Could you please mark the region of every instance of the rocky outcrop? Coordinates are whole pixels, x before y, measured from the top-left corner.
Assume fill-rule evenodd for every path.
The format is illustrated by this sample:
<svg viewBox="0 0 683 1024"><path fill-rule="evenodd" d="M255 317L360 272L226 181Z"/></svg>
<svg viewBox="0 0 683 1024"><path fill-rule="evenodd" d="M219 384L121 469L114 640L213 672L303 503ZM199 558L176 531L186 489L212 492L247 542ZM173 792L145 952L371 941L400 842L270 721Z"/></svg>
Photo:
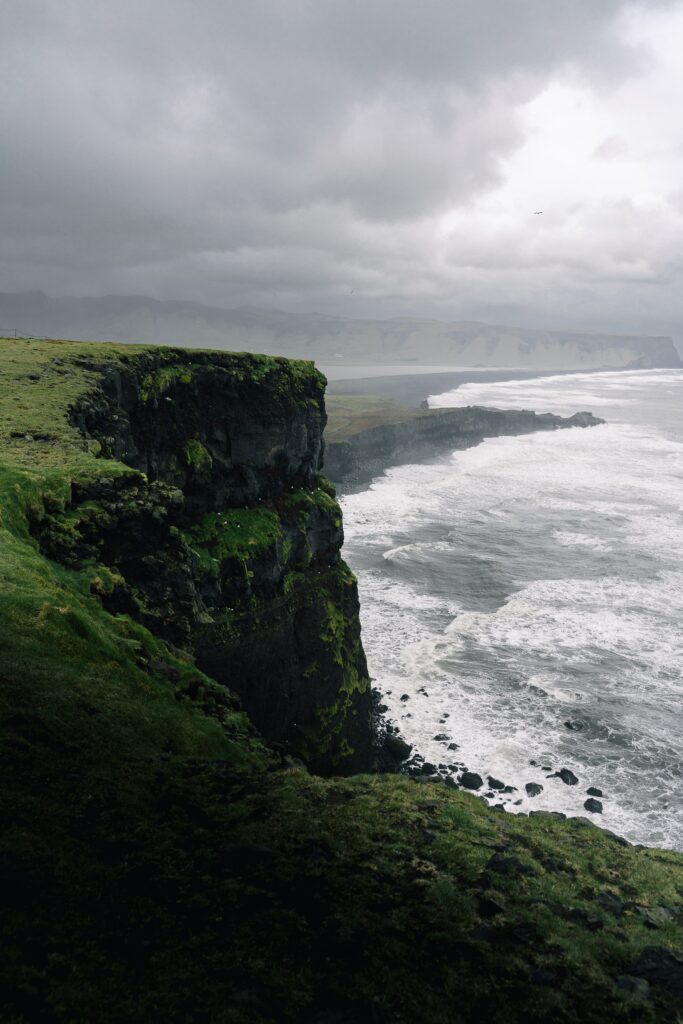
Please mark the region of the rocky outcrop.
<svg viewBox="0 0 683 1024"><path fill-rule="evenodd" d="M102 457L102 474L73 484L69 505L34 521L33 529L45 553L74 569L89 561L105 565L113 582L101 599L110 612L129 614L156 634L195 659L198 667L240 696L246 711L263 736L321 773L343 773L373 768L376 757L372 694L360 637L356 580L339 557L343 538L340 510L330 486L319 474L323 455L324 378L309 364L262 357L165 351L138 354L113 366L88 366L100 383L72 409L72 420ZM111 473L111 458L130 466L130 473Z"/></svg>
<svg viewBox="0 0 683 1024"><path fill-rule="evenodd" d="M360 431L341 441L328 443L325 456L325 471L335 483L350 485L366 482L389 466L431 457L444 449L464 449L480 443L484 438L569 428L594 426L605 422L587 411L565 418L550 413L540 414L525 410L500 410L493 408L472 406L445 410L431 410L412 418Z"/></svg>

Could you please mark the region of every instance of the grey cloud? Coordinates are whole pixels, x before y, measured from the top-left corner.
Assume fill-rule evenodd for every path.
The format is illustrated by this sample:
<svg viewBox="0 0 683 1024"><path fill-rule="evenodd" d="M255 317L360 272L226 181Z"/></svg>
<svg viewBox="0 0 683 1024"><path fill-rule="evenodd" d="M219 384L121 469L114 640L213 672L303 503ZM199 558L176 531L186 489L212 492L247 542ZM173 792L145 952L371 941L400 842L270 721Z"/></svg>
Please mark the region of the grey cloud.
<svg viewBox="0 0 683 1024"><path fill-rule="evenodd" d="M352 289L387 307L408 301L457 303L451 270L434 265L434 243L429 221L453 204L465 204L501 179L501 160L523 141L515 106L531 98L559 68L610 85L639 66L643 54L619 43L612 27L621 0L553 0L551 13L547 0L372 0L250 0L185 2L181 0L126 0L104 5L81 0L9 0L4 6L0 61L2 81L0 192L3 226L0 263L5 288L42 288L86 294L121 289L226 302L279 300L311 307L334 302ZM495 265L493 241L478 243L481 263Z"/></svg>

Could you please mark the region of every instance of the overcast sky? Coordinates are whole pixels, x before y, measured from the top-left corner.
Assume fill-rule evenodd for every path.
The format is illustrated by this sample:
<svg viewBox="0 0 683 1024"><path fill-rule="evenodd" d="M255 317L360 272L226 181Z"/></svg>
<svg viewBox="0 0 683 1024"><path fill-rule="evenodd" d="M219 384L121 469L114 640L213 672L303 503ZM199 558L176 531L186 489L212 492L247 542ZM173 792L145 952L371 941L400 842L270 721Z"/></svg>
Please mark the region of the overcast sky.
<svg viewBox="0 0 683 1024"><path fill-rule="evenodd" d="M0 14L0 291L42 289L53 295L143 294L230 306L246 303L292 310L380 316L415 315L670 333L683 337L683 0L626 4L616 0L192 0L4 0Z"/></svg>

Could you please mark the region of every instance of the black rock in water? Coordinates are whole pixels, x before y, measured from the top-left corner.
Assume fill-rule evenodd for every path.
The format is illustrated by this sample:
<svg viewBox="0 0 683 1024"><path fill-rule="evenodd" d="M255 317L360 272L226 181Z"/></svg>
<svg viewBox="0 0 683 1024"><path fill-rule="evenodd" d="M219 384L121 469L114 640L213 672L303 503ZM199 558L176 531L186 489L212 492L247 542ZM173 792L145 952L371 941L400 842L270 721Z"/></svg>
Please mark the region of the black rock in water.
<svg viewBox="0 0 683 1024"><path fill-rule="evenodd" d="M588 796L597 797L603 797L603 793L601 789L594 787L589 787L586 792Z"/></svg>
<svg viewBox="0 0 683 1024"><path fill-rule="evenodd" d="M543 792L544 787L540 784L534 783L526 783L525 788L526 792L529 797L535 797L539 795Z"/></svg>
<svg viewBox="0 0 683 1024"><path fill-rule="evenodd" d="M394 733L387 732L384 741L384 747L391 758L399 762L405 761L410 755L412 751L412 745L408 744L401 736Z"/></svg>
<svg viewBox="0 0 683 1024"><path fill-rule="evenodd" d="M501 791L505 789L505 783L493 777L488 776L488 781L489 787L493 790L499 790Z"/></svg>
<svg viewBox="0 0 683 1024"><path fill-rule="evenodd" d="M481 788L483 784L483 780L481 776L473 772L465 771L460 777L459 781L461 786L467 789L473 790L477 790Z"/></svg>
<svg viewBox="0 0 683 1024"><path fill-rule="evenodd" d="M593 798L588 798L584 803L584 808L591 813L602 813L603 807L602 803L600 801Z"/></svg>
<svg viewBox="0 0 683 1024"><path fill-rule="evenodd" d="M579 780L573 772L567 768L563 768L556 772L550 777L559 777L566 785L577 785Z"/></svg>

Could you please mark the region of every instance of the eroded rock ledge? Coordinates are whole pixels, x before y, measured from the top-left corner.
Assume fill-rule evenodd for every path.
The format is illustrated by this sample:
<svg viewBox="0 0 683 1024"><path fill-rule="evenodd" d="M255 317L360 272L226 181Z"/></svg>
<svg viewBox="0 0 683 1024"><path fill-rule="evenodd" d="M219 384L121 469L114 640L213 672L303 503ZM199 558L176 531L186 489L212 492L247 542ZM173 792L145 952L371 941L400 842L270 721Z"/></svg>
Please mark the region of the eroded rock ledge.
<svg viewBox="0 0 683 1024"><path fill-rule="evenodd" d="M339 556L343 538L340 510L332 488L322 475L325 379L309 364L256 356L164 350L140 354L122 364L89 367L101 377L98 386L72 408L71 419L101 456L102 474L73 484L70 504L34 522L34 531L45 554L73 568L93 560L107 566L113 582L101 600L110 611L128 613L165 640L194 657L198 667L239 695L252 721L268 741L278 743L320 773L343 773L373 768L377 755L372 696L360 634L356 580ZM113 477L106 471L110 457L131 466L131 473Z"/></svg>
<svg viewBox="0 0 683 1024"><path fill-rule="evenodd" d="M540 414L526 410L501 410L489 407L472 406L442 410L426 410L394 422L352 432L344 439L327 442L326 471L335 483L354 486L366 482L390 466L432 457L445 449L464 449L478 444L485 438L577 427L597 426L605 421L587 412L579 412L568 418L548 413Z"/></svg>

